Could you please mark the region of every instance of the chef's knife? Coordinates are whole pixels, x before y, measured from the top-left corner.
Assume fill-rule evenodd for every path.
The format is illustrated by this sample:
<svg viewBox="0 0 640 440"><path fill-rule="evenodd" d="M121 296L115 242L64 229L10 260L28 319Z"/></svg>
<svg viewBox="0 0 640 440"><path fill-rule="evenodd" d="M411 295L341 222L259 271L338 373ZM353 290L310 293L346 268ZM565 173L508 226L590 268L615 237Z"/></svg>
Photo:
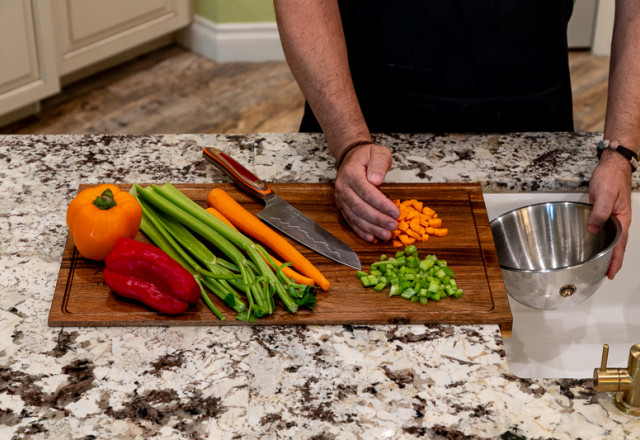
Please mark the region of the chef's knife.
<svg viewBox="0 0 640 440"><path fill-rule="evenodd" d="M268 185L226 154L212 147L205 147L203 151L204 157L229 177L246 193L265 202L265 208L256 215L266 223L309 248L341 264L360 270L361 266L358 256L350 247L304 215L298 210L275 194Z"/></svg>

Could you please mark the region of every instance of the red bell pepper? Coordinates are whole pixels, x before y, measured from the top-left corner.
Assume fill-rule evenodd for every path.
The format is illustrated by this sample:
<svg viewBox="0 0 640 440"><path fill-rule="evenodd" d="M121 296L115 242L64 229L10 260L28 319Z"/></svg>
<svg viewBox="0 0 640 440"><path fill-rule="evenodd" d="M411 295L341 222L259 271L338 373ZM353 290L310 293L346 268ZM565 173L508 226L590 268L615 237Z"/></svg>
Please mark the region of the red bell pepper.
<svg viewBox="0 0 640 440"><path fill-rule="evenodd" d="M193 275L181 265L160 249L155 246L127 238L116 240L114 248L108 255L105 261L104 279L107 286L119 295L139 301L160 312L173 315L185 312L190 304L195 304L199 301L201 290Z"/></svg>

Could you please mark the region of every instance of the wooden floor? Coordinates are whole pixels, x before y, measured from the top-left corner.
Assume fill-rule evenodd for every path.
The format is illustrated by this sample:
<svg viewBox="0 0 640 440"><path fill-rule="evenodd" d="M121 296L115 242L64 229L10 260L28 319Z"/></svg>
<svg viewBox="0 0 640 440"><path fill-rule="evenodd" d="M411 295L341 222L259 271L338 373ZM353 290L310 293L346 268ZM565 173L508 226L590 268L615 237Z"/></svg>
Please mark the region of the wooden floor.
<svg viewBox="0 0 640 440"><path fill-rule="evenodd" d="M64 87L61 93L42 102L42 110L39 114L0 128L1 134L82 134L86 133L127 134L207 133L296 132L302 113L303 97L285 62L245 63L215 63L173 44L106 71ZM571 52L570 59L574 99L575 127L577 131L601 131L604 125L609 57L592 56L588 51Z"/></svg>

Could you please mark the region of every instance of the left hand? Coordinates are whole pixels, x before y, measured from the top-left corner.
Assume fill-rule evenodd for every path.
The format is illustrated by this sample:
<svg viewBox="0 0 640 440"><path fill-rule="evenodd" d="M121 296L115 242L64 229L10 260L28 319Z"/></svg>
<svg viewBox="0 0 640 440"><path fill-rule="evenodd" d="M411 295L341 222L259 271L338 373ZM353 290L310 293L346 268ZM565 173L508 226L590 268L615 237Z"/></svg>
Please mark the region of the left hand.
<svg viewBox="0 0 640 440"><path fill-rule="evenodd" d="M338 171L335 183L335 192L336 203L346 221L358 236L367 241L371 242L375 237L385 241L391 239L391 232L397 228L397 219L400 213L397 207L378 189L391 165L392 161L391 153L388 147L372 143L359 146L347 153Z"/></svg>
<svg viewBox="0 0 640 440"><path fill-rule="evenodd" d="M593 206L593 210L588 220L587 226L590 233L595 233L601 229L611 214L616 215L622 226L622 236L613 251L611 261L606 275L611 280L621 268L628 239L628 231L632 220L631 203L631 169L627 160L619 154L613 151L604 151L598 165L592 174L589 186L589 199Z"/></svg>

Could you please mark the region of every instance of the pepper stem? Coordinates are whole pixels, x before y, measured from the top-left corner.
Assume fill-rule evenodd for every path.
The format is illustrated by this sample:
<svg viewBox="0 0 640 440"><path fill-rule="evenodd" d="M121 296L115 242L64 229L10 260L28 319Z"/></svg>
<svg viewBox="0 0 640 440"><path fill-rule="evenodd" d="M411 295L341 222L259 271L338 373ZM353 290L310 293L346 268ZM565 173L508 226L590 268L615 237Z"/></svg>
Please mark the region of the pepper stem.
<svg viewBox="0 0 640 440"><path fill-rule="evenodd" d="M117 205L114 199L114 196L110 188L106 188L104 192L93 201L93 205L97 207L102 210L109 210Z"/></svg>

